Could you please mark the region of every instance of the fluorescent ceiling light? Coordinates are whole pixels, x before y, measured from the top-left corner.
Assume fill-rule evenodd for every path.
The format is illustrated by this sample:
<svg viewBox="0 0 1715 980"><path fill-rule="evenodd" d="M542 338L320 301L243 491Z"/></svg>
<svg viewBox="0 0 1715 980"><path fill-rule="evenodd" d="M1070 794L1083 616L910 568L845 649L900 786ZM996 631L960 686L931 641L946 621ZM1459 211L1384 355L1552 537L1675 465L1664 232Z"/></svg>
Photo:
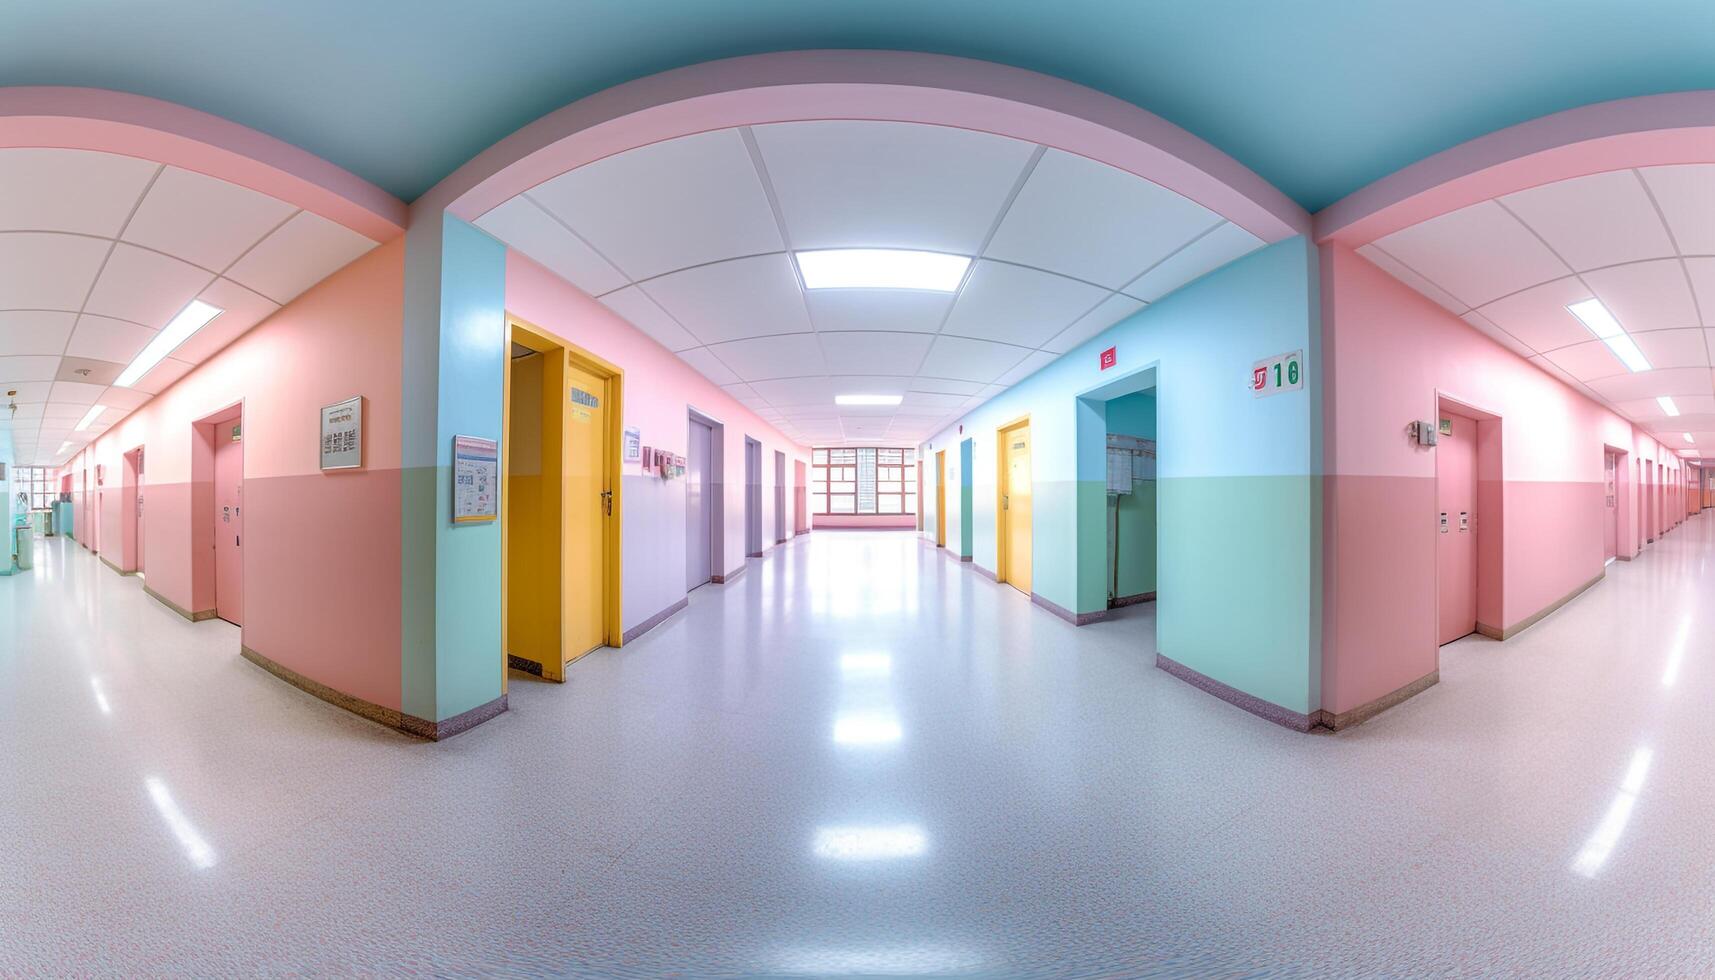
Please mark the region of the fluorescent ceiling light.
<svg viewBox="0 0 1715 980"><path fill-rule="evenodd" d="M1685 441L1689 443L1695 444L1695 440L1692 435L1692 434L1688 432L1684 432L1682 435Z"/></svg>
<svg viewBox="0 0 1715 980"><path fill-rule="evenodd" d="M852 394L841 394L835 396L835 403L839 405L856 406L898 406L902 401L902 395Z"/></svg>
<svg viewBox="0 0 1715 980"><path fill-rule="evenodd" d="M1658 396L1657 399L1658 404L1667 415L1671 417L1676 417L1680 415L1680 412L1673 400L1670 396Z"/></svg>
<svg viewBox="0 0 1715 980"><path fill-rule="evenodd" d="M198 300L193 300L161 331L149 343L116 379L114 385L128 388L142 378L170 353L197 331L223 312L220 308Z"/></svg>
<svg viewBox="0 0 1715 980"><path fill-rule="evenodd" d="M101 405L97 404L92 406L75 427L75 431L84 431L88 429L106 408Z"/></svg>
<svg viewBox="0 0 1715 980"><path fill-rule="evenodd" d="M1593 298L1569 305L1567 309L1583 323L1598 338L1602 340L1630 371L1635 372L1650 370L1651 366L1642 352L1613 316L1599 300Z"/></svg>
<svg viewBox="0 0 1715 980"><path fill-rule="evenodd" d="M887 249L834 249L797 252L795 256L806 288L876 288L909 289L951 292L957 289L971 261L970 257L934 252Z"/></svg>

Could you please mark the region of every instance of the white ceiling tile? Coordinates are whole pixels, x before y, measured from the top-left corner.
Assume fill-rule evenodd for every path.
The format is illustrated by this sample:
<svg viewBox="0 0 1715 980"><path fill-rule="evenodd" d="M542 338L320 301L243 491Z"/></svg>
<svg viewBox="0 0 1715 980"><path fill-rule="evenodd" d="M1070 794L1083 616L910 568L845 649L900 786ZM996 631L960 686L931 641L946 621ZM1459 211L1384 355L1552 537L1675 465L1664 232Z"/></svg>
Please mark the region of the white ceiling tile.
<svg viewBox="0 0 1715 980"><path fill-rule="evenodd" d="M831 371L838 375L913 375L921 363L934 338L930 335L918 333L887 333L871 331L818 334Z"/></svg>
<svg viewBox="0 0 1715 980"><path fill-rule="evenodd" d="M126 388L110 387L100 398L101 404L124 409L136 409L148 401L152 396L146 392L138 391Z"/></svg>
<svg viewBox="0 0 1715 980"><path fill-rule="evenodd" d="M1685 268L1691 282L1694 296L1702 317L1701 323L1705 326L1715 326L1715 257L1691 257L1683 260Z"/></svg>
<svg viewBox="0 0 1715 980"><path fill-rule="evenodd" d="M764 379L827 374L828 369L814 333L737 340L712 346L715 353L738 375L748 381Z"/></svg>
<svg viewBox="0 0 1715 980"><path fill-rule="evenodd" d="M1094 337L1116 323L1129 317L1145 306L1144 302L1120 293L1115 293L1042 346L1044 349L1056 353L1065 353Z"/></svg>
<svg viewBox="0 0 1715 980"><path fill-rule="evenodd" d="M73 426L87 413L89 405L94 401L93 397L87 401L63 399L47 403L42 410L43 425L58 426Z"/></svg>
<svg viewBox="0 0 1715 980"><path fill-rule="evenodd" d="M1589 385L1604 397L1616 402L1657 397L1663 395L1708 395L1715 391L1715 383L1708 368L1676 368L1625 374L1591 381Z"/></svg>
<svg viewBox="0 0 1715 980"><path fill-rule="evenodd" d="M927 376L990 383L1022 361L1030 350L1024 348L980 340L943 336L937 338L919 373Z"/></svg>
<svg viewBox="0 0 1715 980"><path fill-rule="evenodd" d="M1629 418L1635 421L1643 421L1655 418L1665 418L1666 414L1660 407L1658 402L1652 398L1630 400L1615 402L1615 408Z"/></svg>
<svg viewBox="0 0 1715 980"><path fill-rule="evenodd" d="M117 235L159 165L151 161L100 152L52 148L10 148L0 150L0 230L64 231L110 238Z"/></svg>
<svg viewBox="0 0 1715 980"><path fill-rule="evenodd" d="M318 215L303 210L260 242L226 272L227 277L283 305L376 246L374 241Z"/></svg>
<svg viewBox="0 0 1715 980"><path fill-rule="evenodd" d="M1153 302L1181 287L1263 246L1262 240L1230 222L1225 222L1166 258L1125 287L1125 292L1138 298Z"/></svg>
<svg viewBox="0 0 1715 980"><path fill-rule="evenodd" d="M1384 237L1377 242L1381 248L1470 307L1479 306L1505 295L1566 275L1569 270L1532 232L1494 201L1486 201L1429 220Z"/></svg>
<svg viewBox="0 0 1715 980"><path fill-rule="evenodd" d="M22 310L18 311L0 311L0 356L31 355L58 356L63 353L77 318L76 313Z"/></svg>
<svg viewBox="0 0 1715 980"><path fill-rule="evenodd" d="M0 233L0 309L39 309L76 311L80 309L112 244L108 241L74 235L37 233Z"/></svg>
<svg viewBox="0 0 1715 980"><path fill-rule="evenodd" d="M525 195L521 195L488 212L475 222L479 227L591 295L599 295L627 285L627 277L586 243Z"/></svg>
<svg viewBox="0 0 1715 980"><path fill-rule="evenodd" d="M50 382L54 380L60 364L60 358L56 356L0 356L0 379L9 382Z"/></svg>
<svg viewBox="0 0 1715 980"><path fill-rule="evenodd" d="M679 351L700 346L700 342L688 332L637 286L631 286L603 296L600 301L634 326L670 350Z"/></svg>
<svg viewBox="0 0 1715 980"><path fill-rule="evenodd" d="M937 415L944 416L969 402L969 396L912 391L906 393L897 410L900 415Z"/></svg>
<svg viewBox="0 0 1715 980"><path fill-rule="evenodd" d="M51 390L49 403L50 409L56 404L78 405L87 407L97 402L101 395L107 390L108 386L76 382L56 381Z"/></svg>
<svg viewBox="0 0 1715 980"><path fill-rule="evenodd" d="M939 330L954 299L953 293L896 289L813 289L804 292L811 318L817 330L824 332L867 330L934 333Z"/></svg>
<svg viewBox="0 0 1715 980"><path fill-rule="evenodd" d="M1685 275L1678 259L1636 263L1588 272L1581 277L1628 332L1633 332L1697 326L1700 322Z"/></svg>
<svg viewBox="0 0 1715 980"><path fill-rule="evenodd" d="M168 166L149 189L124 231L123 240L161 251L213 271L221 271L291 215L296 208L280 200L219 179Z"/></svg>
<svg viewBox="0 0 1715 980"><path fill-rule="evenodd" d="M1466 323L1517 355L1528 358L1538 353L1495 324L1478 311L1471 311L1461 317Z"/></svg>
<svg viewBox="0 0 1715 980"><path fill-rule="evenodd" d="M1585 381L1625 373L1628 369L1608 348L1606 344L1598 340L1586 342L1561 348L1544 355L1552 362L1580 381Z"/></svg>
<svg viewBox="0 0 1715 980"><path fill-rule="evenodd" d="M530 192L533 197L635 280L730 257L782 250L778 226L740 132L729 129L664 141L605 158L556 177Z"/></svg>
<svg viewBox="0 0 1715 980"><path fill-rule="evenodd" d="M1622 263L1675 255L1674 247L1644 187L1632 170L1623 170L1563 180L1505 196L1499 200L1547 242L1571 267L1580 271Z"/></svg>
<svg viewBox="0 0 1715 980"><path fill-rule="evenodd" d="M227 279L218 279L200 294L198 298L220 309L222 313L170 353L176 358L192 363L200 363L216 353L277 311L280 307L267 298Z"/></svg>
<svg viewBox="0 0 1715 980"><path fill-rule="evenodd" d="M168 356L132 387L140 391L152 394L157 394L171 385L190 371L194 365Z"/></svg>
<svg viewBox="0 0 1715 980"><path fill-rule="evenodd" d="M1008 211L985 255L1050 270L1117 289L1221 221L1213 212L1157 184L1093 160L1050 149L1043 156Z"/></svg>
<svg viewBox="0 0 1715 980"><path fill-rule="evenodd" d="M983 387L982 383L947 379L919 377L912 380L909 390L930 393L954 394L967 396L977 394Z"/></svg>
<svg viewBox="0 0 1715 980"><path fill-rule="evenodd" d="M0 375L0 395L13 390L17 393L9 397L21 405L20 414L31 405L46 402L51 390L52 382L47 380L33 381L7 380ZM40 416L39 408L35 414Z"/></svg>
<svg viewBox="0 0 1715 980"><path fill-rule="evenodd" d="M1653 368L1705 367L1710 365L1709 352L1702 328L1653 331L1632 334L1633 338Z"/></svg>
<svg viewBox="0 0 1715 980"><path fill-rule="evenodd" d="M1387 272L1398 280L1454 314L1461 315L1467 310L1467 304L1417 273L1387 253L1379 246L1373 243L1358 247L1356 251L1373 264Z"/></svg>
<svg viewBox="0 0 1715 980"><path fill-rule="evenodd" d="M679 357L711 381L718 385L737 384L741 379L737 375L706 348L696 348L679 352Z"/></svg>
<svg viewBox="0 0 1715 980"><path fill-rule="evenodd" d="M833 393L830 389L830 379L823 376L811 377L792 377L756 381L750 386L755 392L777 408L791 412L795 418L803 417L804 412L792 410L810 406L825 410L829 418L834 414Z"/></svg>
<svg viewBox="0 0 1715 980"><path fill-rule="evenodd" d="M778 254L732 260L676 272L641 284L646 293L705 345L749 337L808 332L811 328L795 272L787 256Z"/></svg>
<svg viewBox="0 0 1715 980"><path fill-rule="evenodd" d="M1679 418L1694 416L1706 416L1715 415L1715 395L1704 396L1694 395L1676 396L1675 404L1682 414ZM1679 431L1686 431L1686 426L1682 425ZM1649 404L1657 404L1652 399Z"/></svg>
<svg viewBox="0 0 1715 980"><path fill-rule="evenodd" d="M920 124L866 121L815 121L760 126L753 128L794 248L889 247L976 254L1034 148L1030 143L968 130Z"/></svg>
<svg viewBox="0 0 1715 980"><path fill-rule="evenodd" d="M1645 168L1640 171L1667 221L1681 253L1687 255L1715 255L1715 164L1691 164L1686 165Z"/></svg>
<svg viewBox="0 0 1715 980"><path fill-rule="evenodd" d="M162 328L188 304L214 278L207 271L174 258L126 244L116 244L84 308L87 313L128 320L157 329Z"/></svg>
<svg viewBox="0 0 1715 980"><path fill-rule="evenodd" d="M129 321L93 315L85 315L77 319L77 326L64 353L69 356L89 358L127 365L156 334L155 330Z"/></svg>
<svg viewBox="0 0 1715 980"><path fill-rule="evenodd" d="M1059 355L1043 351L1035 351L1030 354L1019 364L998 378L997 383L1011 385L1018 383L1058 359Z"/></svg>
<svg viewBox="0 0 1715 980"><path fill-rule="evenodd" d="M943 329L944 334L997 341L1033 348L1041 346L1104 300L1109 293L1082 282L1020 266L985 260L977 262Z"/></svg>
<svg viewBox="0 0 1715 980"><path fill-rule="evenodd" d="M1540 285L1481 307L1478 312L1536 352L1546 351L1591 340L1593 334L1567 309L1569 305L1592 297L1589 290L1577 277L1567 277Z"/></svg>

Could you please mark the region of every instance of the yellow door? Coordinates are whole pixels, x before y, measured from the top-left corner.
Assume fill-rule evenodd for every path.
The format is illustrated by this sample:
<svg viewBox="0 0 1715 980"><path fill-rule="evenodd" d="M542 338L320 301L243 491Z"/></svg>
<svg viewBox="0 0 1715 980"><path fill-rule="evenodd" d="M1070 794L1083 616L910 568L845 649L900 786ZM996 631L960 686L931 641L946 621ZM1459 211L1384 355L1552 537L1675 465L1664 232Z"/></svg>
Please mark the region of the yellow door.
<svg viewBox="0 0 1715 980"><path fill-rule="evenodd" d="M1005 481L1003 495L1003 508L1006 542L1005 580L1027 595L1031 592L1032 533L1031 514L1030 430L1027 424L1005 432Z"/></svg>
<svg viewBox="0 0 1715 980"><path fill-rule="evenodd" d="M607 643L605 616L605 524L611 501L606 464L607 412L618 408L609 404L606 380L573 362L566 368L564 481L565 533L564 571L565 595L565 650L569 661Z"/></svg>
<svg viewBox="0 0 1715 980"><path fill-rule="evenodd" d="M946 504L945 481L945 451L936 453L936 535L935 539L937 547L944 547L946 543L946 523L945 516Z"/></svg>

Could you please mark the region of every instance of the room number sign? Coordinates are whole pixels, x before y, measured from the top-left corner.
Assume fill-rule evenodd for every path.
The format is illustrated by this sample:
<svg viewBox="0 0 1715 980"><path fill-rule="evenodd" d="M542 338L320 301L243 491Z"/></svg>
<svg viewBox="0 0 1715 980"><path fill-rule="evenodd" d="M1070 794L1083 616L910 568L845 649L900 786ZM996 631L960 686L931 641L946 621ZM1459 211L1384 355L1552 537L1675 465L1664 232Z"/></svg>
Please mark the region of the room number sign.
<svg viewBox="0 0 1715 980"><path fill-rule="evenodd" d="M1262 359L1254 363L1250 382L1250 387L1255 397L1264 397L1287 391L1302 389L1304 382L1304 368L1301 350Z"/></svg>

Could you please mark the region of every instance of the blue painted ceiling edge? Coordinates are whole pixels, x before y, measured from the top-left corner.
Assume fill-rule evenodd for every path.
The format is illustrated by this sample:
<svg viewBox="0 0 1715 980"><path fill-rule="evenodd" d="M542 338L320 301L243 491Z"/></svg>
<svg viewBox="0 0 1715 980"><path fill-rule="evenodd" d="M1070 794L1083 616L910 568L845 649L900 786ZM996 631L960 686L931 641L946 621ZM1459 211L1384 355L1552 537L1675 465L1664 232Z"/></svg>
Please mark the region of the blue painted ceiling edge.
<svg viewBox="0 0 1715 980"><path fill-rule="evenodd" d="M814 48L910 50L989 60L1060 77L1138 104L1217 146L1312 211L1424 157L1494 130L1568 108L1617 98L1715 87L1715 5L1703 0L1657 0L1641 5L1592 0L1448 0L1435 4L1378 3L1373 0L1149 2L1130 0L936 0L879 0L840 4L779 0L501 0L487 5L448 0L323 0L136 3L132 0L66 0L14 6L0 35L0 85L72 85L131 91L218 114L296 144L410 201L491 144L539 116L608 87L669 69L739 55Z"/></svg>

